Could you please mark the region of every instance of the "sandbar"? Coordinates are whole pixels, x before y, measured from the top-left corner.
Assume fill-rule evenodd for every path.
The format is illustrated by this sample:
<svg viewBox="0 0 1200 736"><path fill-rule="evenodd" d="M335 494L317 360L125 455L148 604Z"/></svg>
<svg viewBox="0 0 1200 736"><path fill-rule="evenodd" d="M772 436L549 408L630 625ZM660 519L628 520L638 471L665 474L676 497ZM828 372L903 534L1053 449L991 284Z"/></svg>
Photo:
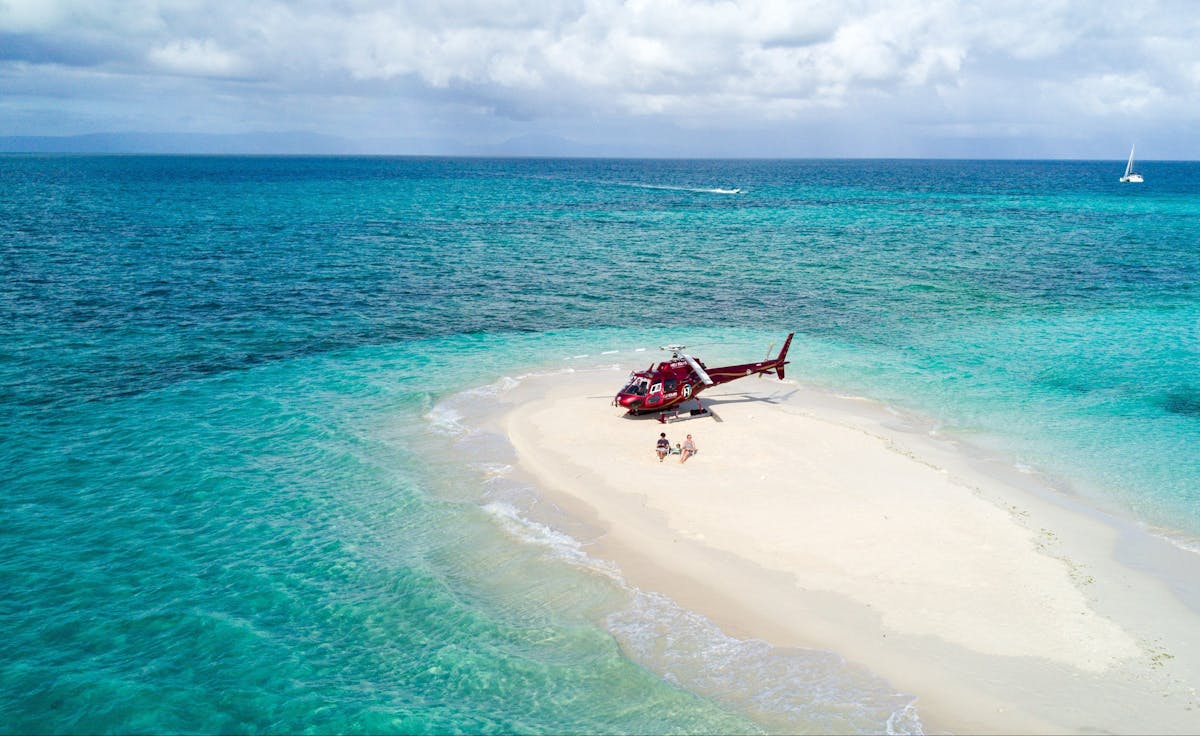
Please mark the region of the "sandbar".
<svg viewBox="0 0 1200 736"><path fill-rule="evenodd" d="M830 394L791 380L749 378L709 389L703 396L713 415L671 423L625 418L610 402L629 367L616 366L524 378L508 395L501 425L515 450L519 466L555 504L598 529L588 554L613 562L633 586L662 593L706 616L731 636L832 651L886 678L896 689L915 694L926 733L1195 733L1200 727L1200 615L1151 569L1122 564L1116 550L1130 534L1142 534L1138 544L1169 544L1010 467L867 400ZM684 464L674 455L660 463L652 448L661 430L675 443L692 433L701 452ZM1200 554L1172 555L1173 574L1200 580Z"/></svg>

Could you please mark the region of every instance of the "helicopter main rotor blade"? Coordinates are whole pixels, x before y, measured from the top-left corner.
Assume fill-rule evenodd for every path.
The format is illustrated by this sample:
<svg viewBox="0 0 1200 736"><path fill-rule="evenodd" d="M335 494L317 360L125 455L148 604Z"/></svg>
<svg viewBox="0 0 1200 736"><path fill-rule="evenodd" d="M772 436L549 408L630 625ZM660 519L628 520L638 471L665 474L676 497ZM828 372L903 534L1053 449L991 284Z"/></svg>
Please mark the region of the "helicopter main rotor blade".
<svg viewBox="0 0 1200 736"><path fill-rule="evenodd" d="M681 356L688 364L702 381L707 385L714 385L713 381L695 359L686 354L681 354Z"/></svg>

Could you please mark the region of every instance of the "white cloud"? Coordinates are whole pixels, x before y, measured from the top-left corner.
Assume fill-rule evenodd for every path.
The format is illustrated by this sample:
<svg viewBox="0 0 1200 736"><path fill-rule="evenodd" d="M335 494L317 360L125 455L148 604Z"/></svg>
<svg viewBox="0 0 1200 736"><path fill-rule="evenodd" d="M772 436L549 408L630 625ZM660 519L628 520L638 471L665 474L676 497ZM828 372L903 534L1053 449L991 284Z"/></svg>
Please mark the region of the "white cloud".
<svg viewBox="0 0 1200 736"><path fill-rule="evenodd" d="M226 77L238 75L244 69L244 65L238 56L223 49L215 42L210 39L198 40L192 39L174 40L149 50L147 58L154 66L169 72L187 75Z"/></svg>
<svg viewBox="0 0 1200 736"><path fill-rule="evenodd" d="M0 31L11 33L21 33L51 30L62 25L66 17L66 9L63 4L48 1L32 0L0 0Z"/></svg>

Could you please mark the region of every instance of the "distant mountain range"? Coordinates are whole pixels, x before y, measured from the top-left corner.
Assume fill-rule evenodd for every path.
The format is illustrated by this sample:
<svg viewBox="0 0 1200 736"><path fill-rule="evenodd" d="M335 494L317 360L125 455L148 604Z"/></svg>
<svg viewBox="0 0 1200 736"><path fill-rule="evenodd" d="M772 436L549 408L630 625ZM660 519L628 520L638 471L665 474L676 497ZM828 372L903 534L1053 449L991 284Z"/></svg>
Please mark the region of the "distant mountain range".
<svg viewBox="0 0 1200 736"><path fill-rule="evenodd" d="M917 148L889 153L860 151L834 141L828 150L803 150L787 147L796 143L734 135L720 140L693 141L682 135L671 141L630 136L615 144L585 143L556 135L536 133L517 136L496 143L474 144L451 138L353 138L305 132L276 131L233 134L110 132L68 136L0 136L0 153L212 155L358 155L599 158L754 158L766 155L779 158L840 157L1085 160L1110 160L1089 154L1095 145L1080 147L1071 142L1018 143L1005 138L938 141L936 148ZM1123 158L1126 149L1122 143L1118 150Z"/></svg>
<svg viewBox="0 0 1200 736"><path fill-rule="evenodd" d="M187 133L161 133L116 132L68 136L0 136L0 151L19 153L136 153L159 154L343 154L356 152L349 142L341 138L308 133L191 134Z"/></svg>
<svg viewBox="0 0 1200 736"><path fill-rule="evenodd" d="M605 147L588 145L555 136L534 135L517 137L493 145L469 145L451 140L399 139L375 139L356 141L340 137L301 132L274 132L231 134L113 132L68 136L0 136L0 153L160 154L257 155L401 155L594 157L620 155Z"/></svg>

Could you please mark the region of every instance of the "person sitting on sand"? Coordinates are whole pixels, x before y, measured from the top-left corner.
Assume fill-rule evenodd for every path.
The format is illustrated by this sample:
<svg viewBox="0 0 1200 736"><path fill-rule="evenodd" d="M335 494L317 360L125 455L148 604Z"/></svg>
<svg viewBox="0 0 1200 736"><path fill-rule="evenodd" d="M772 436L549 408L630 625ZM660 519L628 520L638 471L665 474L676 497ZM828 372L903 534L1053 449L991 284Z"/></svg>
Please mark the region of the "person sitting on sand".
<svg viewBox="0 0 1200 736"><path fill-rule="evenodd" d="M696 454L698 449L691 435L688 434L684 443L683 443L680 461L681 464L685 462L690 456Z"/></svg>
<svg viewBox="0 0 1200 736"><path fill-rule="evenodd" d="M666 455L670 453L670 443L666 436L664 431L656 442L656 452L661 463Z"/></svg>

